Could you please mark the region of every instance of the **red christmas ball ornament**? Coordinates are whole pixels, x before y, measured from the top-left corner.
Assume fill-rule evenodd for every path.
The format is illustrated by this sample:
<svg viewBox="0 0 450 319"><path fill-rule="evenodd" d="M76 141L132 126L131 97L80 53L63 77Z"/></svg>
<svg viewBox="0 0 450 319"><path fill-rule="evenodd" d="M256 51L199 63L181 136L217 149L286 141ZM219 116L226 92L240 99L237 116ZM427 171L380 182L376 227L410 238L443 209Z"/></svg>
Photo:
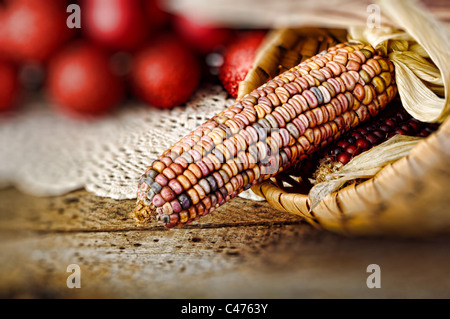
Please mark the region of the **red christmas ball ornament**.
<svg viewBox="0 0 450 319"><path fill-rule="evenodd" d="M249 31L242 34L227 46L224 57L224 61L220 69L219 78L224 87L232 97L237 98L239 83L244 80L248 72L252 67L256 52L263 40L266 34L264 31Z"/></svg>
<svg viewBox="0 0 450 319"><path fill-rule="evenodd" d="M64 43L74 35L74 30L67 27L66 20L67 18L66 7L57 4L54 0L37 1L21 0L10 1L5 8L2 26L2 41L6 46L9 56L19 62L42 62L48 59L50 55Z"/></svg>
<svg viewBox="0 0 450 319"><path fill-rule="evenodd" d="M165 9L165 5L167 1L161 0L144 0L144 8L147 20L149 24L152 29L158 29L162 28L166 26L170 23L172 15L167 11Z"/></svg>
<svg viewBox="0 0 450 319"><path fill-rule="evenodd" d="M19 89L20 87L16 68L10 63L4 61L0 61L0 113L11 109L13 106L18 96Z"/></svg>
<svg viewBox="0 0 450 319"><path fill-rule="evenodd" d="M109 56L102 50L91 44L83 42L78 42L62 50L51 62L48 69L46 88L50 98L55 104L55 106L58 110L75 117L101 116L113 110L124 97L124 85L122 79L117 76L112 72L109 61Z"/></svg>
<svg viewBox="0 0 450 319"><path fill-rule="evenodd" d="M5 22L6 14L5 10L1 5L0 8L0 60L4 60L9 58L5 33Z"/></svg>
<svg viewBox="0 0 450 319"><path fill-rule="evenodd" d="M82 10L82 30L87 37L98 44L111 49L122 50L130 50L134 49L143 43L146 39L149 29L144 11L144 7L142 1L138 0L85 0L81 2Z"/></svg>
<svg viewBox="0 0 450 319"><path fill-rule="evenodd" d="M231 38L233 31L230 29L225 28L197 17L189 17L181 15L177 15L174 19L173 25L176 31L184 41L186 41L193 49L202 54L206 54L226 45L227 41Z"/></svg>
<svg viewBox="0 0 450 319"><path fill-rule="evenodd" d="M136 95L151 105L160 108L170 108L181 104L187 101L198 85L201 77L201 68L196 56L175 36L165 36L156 40L141 51L135 56L132 71L132 84Z"/></svg>

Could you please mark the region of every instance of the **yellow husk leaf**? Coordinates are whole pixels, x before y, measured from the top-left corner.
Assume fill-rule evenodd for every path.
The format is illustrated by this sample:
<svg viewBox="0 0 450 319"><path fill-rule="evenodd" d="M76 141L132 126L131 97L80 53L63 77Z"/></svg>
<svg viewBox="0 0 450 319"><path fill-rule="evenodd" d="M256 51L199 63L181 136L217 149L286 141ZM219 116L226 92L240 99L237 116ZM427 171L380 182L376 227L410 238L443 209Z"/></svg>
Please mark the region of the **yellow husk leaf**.
<svg viewBox="0 0 450 319"><path fill-rule="evenodd" d="M382 28L372 28L350 27L349 32L350 39L369 44L387 54L395 66L398 91L405 109L416 119L426 122L443 122L450 113L450 103L449 99L450 87L450 69L447 64L450 59L450 44L449 37L450 31L448 26L441 24L415 1L395 1L379 0L382 12L391 18L403 31L386 27Z"/></svg>

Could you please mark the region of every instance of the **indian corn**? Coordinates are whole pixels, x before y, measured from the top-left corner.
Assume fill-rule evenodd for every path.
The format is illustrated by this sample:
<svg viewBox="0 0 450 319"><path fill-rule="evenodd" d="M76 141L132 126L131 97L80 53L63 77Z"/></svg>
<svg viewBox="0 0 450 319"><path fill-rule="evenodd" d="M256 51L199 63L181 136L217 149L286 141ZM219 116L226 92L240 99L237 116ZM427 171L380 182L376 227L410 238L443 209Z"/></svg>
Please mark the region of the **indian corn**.
<svg viewBox="0 0 450 319"><path fill-rule="evenodd" d="M155 219L168 227L181 226L211 212L253 185L286 170L338 138L352 128L378 114L397 94L393 64L385 57L371 47L360 44L338 44L275 77L200 126L163 153L158 159L151 164L140 178L134 215L139 222L148 222Z"/></svg>
<svg viewBox="0 0 450 319"><path fill-rule="evenodd" d="M324 149L303 162L303 167L297 172L290 172L294 174L297 173L305 184L311 176L317 182L325 181L327 174L337 171L356 156L367 151L376 146L390 139L397 134L418 137L427 137L439 128L439 124L433 123L425 123L415 119L410 116L403 107L399 99L391 103L390 107L376 117L352 130L344 134Z"/></svg>
<svg viewBox="0 0 450 319"><path fill-rule="evenodd" d="M421 137L426 137L438 128L435 124L424 123L412 118L406 111L402 110L391 116L381 118L369 125L364 125L364 127L359 127L339 139L331 149L329 156L333 157L339 162L345 165L354 157L368 150L373 147L386 141L397 134Z"/></svg>
<svg viewBox="0 0 450 319"><path fill-rule="evenodd" d="M328 156L345 165L354 157L371 148L386 141L397 134L420 137L426 137L438 128L438 124L427 123L421 122L411 117L402 107L399 102L396 112L392 114L387 114L381 117L375 119L347 133L338 140L333 143L332 147L330 147Z"/></svg>

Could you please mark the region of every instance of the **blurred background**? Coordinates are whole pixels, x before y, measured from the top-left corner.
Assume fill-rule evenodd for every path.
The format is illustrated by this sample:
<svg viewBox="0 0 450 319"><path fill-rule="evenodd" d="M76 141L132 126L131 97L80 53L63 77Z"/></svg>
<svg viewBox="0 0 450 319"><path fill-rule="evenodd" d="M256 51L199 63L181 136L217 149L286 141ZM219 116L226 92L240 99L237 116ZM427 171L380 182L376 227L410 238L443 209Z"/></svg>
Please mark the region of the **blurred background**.
<svg viewBox="0 0 450 319"><path fill-rule="evenodd" d="M278 27L307 26L339 27L345 29L350 25L365 24L369 14L368 7L371 1L318 0L313 2L285 0L280 1L164 0L0 0L0 113L0 117L19 111L24 98L30 94L39 93L48 98L55 111L74 118L102 117L116 110L125 99L137 99L157 108L170 108L185 103L200 84L205 82L221 84L232 97L236 97L238 82L242 80L251 66L255 52L269 29ZM444 23L448 23L449 18L447 1L422 1L429 11ZM386 25L391 22L381 13L381 22Z"/></svg>
<svg viewBox="0 0 450 319"><path fill-rule="evenodd" d="M222 85L232 96L236 96L237 82L243 78L250 67L255 52L266 32L265 27L229 26L193 13L188 10L189 14L177 13L168 9L168 1L160 0L80 0L76 1L58 0L1 0L0 8L0 118L20 111L26 97L37 94L49 100L49 105L54 111L76 119L104 117L121 107L125 99L136 99L156 108L170 108L183 104L201 83L207 82ZM224 66L226 57L229 61Z"/></svg>

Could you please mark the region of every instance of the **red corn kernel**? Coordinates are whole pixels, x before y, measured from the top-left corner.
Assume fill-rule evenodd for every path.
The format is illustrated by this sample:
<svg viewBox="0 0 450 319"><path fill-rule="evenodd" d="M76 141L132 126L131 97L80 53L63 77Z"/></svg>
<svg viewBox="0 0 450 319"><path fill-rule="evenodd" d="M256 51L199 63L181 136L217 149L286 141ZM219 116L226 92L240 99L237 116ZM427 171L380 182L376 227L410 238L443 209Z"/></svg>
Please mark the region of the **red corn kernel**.
<svg viewBox="0 0 450 319"><path fill-rule="evenodd" d="M367 149L372 145L366 140L368 139L362 138L361 138L356 141L356 146L361 149Z"/></svg>
<svg viewBox="0 0 450 319"><path fill-rule="evenodd" d="M380 131L376 130L378 131L374 131L371 133L375 135L380 139L385 139L386 136L388 132L384 132Z"/></svg>
<svg viewBox="0 0 450 319"><path fill-rule="evenodd" d="M351 155L345 152L340 153L337 157L337 160L343 164L345 165L346 164L351 160Z"/></svg>
<svg viewBox="0 0 450 319"><path fill-rule="evenodd" d="M413 131L418 132L420 129L421 125L417 122L413 120L408 122L408 125Z"/></svg>
<svg viewBox="0 0 450 319"><path fill-rule="evenodd" d="M405 121L407 118L406 114L405 114L402 112L398 112L396 115L397 119L401 121Z"/></svg>
<svg viewBox="0 0 450 319"><path fill-rule="evenodd" d="M349 142L342 140L340 141L336 144L338 147L345 148L350 144Z"/></svg>
<svg viewBox="0 0 450 319"><path fill-rule="evenodd" d="M379 138L375 135L371 133L370 133L366 135L366 139L373 145L374 145L378 144L379 140Z"/></svg>
<svg viewBox="0 0 450 319"><path fill-rule="evenodd" d="M350 135L356 139L360 139L362 137L362 133L357 131L352 131Z"/></svg>
<svg viewBox="0 0 450 319"><path fill-rule="evenodd" d="M358 149L358 147L356 145L352 144L348 146L345 150L345 151L351 155L355 156L356 155L360 153L360 149Z"/></svg>
<svg viewBox="0 0 450 319"><path fill-rule="evenodd" d="M405 134L409 135L413 132L412 131L408 124L404 123L406 124L401 125L400 128L402 130L406 133Z"/></svg>
<svg viewBox="0 0 450 319"><path fill-rule="evenodd" d="M397 124L395 120L391 119L386 119L385 122L385 124L393 128L397 126Z"/></svg>
<svg viewBox="0 0 450 319"><path fill-rule="evenodd" d="M426 137L430 134L426 131L428 130L423 129L416 135L419 137Z"/></svg>
<svg viewBox="0 0 450 319"><path fill-rule="evenodd" d="M368 132L365 128L361 127L356 129L358 130L357 131L361 133L363 135L367 134Z"/></svg>
<svg viewBox="0 0 450 319"><path fill-rule="evenodd" d="M348 136L347 141L349 144L354 144L355 143L357 139L354 137L349 137Z"/></svg>
<svg viewBox="0 0 450 319"><path fill-rule="evenodd" d="M406 135L405 131L400 128L396 128L394 131L394 134Z"/></svg>

